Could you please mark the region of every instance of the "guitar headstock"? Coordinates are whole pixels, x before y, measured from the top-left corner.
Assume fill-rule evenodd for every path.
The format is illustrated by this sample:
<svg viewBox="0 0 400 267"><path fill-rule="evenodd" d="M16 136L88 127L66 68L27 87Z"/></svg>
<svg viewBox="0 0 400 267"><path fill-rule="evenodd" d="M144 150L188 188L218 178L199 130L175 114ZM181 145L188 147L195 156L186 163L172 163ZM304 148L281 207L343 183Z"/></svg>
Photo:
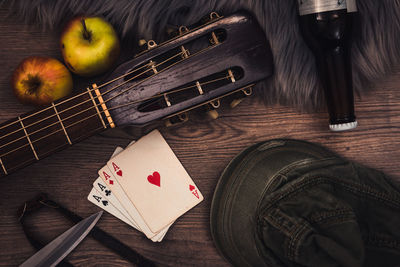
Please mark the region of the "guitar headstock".
<svg viewBox="0 0 400 267"><path fill-rule="evenodd" d="M179 120L186 120L184 112L208 104L218 108L220 99L241 90L245 96L251 93L251 86L256 82L271 76L273 69L272 56L269 44L264 33L254 18L244 11L227 17L221 17L213 12L205 24L192 28L183 26L179 28L179 34L172 39L157 45L153 40L147 41L147 49L131 60L119 66L111 75L108 82L98 86L104 102L115 124L119 126L128 125L144 125L162 119L167 119L177 115Z"/></svg>

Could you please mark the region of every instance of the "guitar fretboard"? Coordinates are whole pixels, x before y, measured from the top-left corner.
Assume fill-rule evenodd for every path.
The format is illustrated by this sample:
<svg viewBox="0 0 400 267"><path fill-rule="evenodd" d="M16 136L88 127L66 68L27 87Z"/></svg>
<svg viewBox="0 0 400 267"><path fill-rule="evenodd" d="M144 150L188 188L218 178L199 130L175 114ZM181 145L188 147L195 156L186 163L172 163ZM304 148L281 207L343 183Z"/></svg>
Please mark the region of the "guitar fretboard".
<svg viewBox="0 0 400 267"><path fill-rule="evenodd" d="M108 127L107 119L102 108L93 92L87 89L87 92L66 99L60 100L40 110L25 114L10 120L0 125L0 177L8 174L18 169L30 164L96 133Z"/></svg>

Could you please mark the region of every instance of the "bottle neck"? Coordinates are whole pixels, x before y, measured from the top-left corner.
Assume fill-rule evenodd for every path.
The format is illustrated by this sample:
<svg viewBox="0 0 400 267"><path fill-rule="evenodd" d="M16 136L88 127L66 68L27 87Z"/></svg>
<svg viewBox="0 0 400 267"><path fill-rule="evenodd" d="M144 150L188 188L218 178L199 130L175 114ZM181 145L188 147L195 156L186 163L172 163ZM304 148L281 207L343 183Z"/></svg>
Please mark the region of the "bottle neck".
<svg viewBox="0 0 400 267"><path fill-rule="evenodd" d="M352 28L354 13L349 13L344 9L329 11L301 16L299 20L302 33L305 41L314 54L316 61L317 69L322 85L325 90L325 97L326 97L330 120L331 129L336 131L338 129L343 130L343 126L349 127L346 129L354 128L356 124L356 118L354 112L354 101L352 80L351 57L351 46Z"/></svg>
<svg viewBox="0 0 400 267"><path fill-rule="evenodd" d="M300 16L331 11L340 10L347 10L348 13L357 12L357 9L356 0L298 0L298 3Z"/></svg>

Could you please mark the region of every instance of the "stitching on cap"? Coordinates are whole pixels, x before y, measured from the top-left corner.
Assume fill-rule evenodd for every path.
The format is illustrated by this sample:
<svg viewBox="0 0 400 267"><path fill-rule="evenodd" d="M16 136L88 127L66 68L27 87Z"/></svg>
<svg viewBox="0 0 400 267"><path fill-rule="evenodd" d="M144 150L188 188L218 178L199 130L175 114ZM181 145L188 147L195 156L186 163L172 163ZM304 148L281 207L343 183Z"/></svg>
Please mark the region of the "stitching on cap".
<svg viewBox="0 0 400 267"><path fill-rule="evenodd" d="M328 219L333 219L333 218L338 216L345 217L351 216L351 217L355 218L354 214L352 209L336 209L338 210L329 211L317 212L311 215L310 220L312 222L319 223L324 221Z"/></svg>
<svg viewBox="0 0 400 267"><path fill-rule="evenodd" d="M345 183L344 181L338 181L333 178L328 176L324 177L314 176L309 176L306 181L298 182L295 187L290 187L283 195L279 194L270 200L268 204L263 208L266 210L270 209L272 205L279 201L287 198L294 195L294 196L302 192L306 188L317 185L326 183L327 184L331 184L333 183L341 186L348 191L365 197L369 197L385 204L389 203L393 206L400 208L400 199L393 199L386 196L385 194L377 192L371 188L367 186L363 186L356 183L360 187L357 187L352 184ZM325 178L327 177L332 179Z"/></svg>
<svg viewBox="0 0 400 267"><path fill-rule="evenodd" d="M393 239L389 237L383 236L379 234L374 234L363 234L363 238L364 242L370 245L372 245L376 247L383 247L387 248L400 249L400 240Z"/></svg>
<svg viewBox="0 0 400 267"><path fill-rule="evenodd" d="M305 222L303 222L297 230L297 231L294 232L291 239L290 240L288 249L287 256L289 260L295 261L295 257L297 249L297 247L296 245L300 239L300 237L304 236L304 234L303 234L306 230L310 231L311 230Z"/></svg>

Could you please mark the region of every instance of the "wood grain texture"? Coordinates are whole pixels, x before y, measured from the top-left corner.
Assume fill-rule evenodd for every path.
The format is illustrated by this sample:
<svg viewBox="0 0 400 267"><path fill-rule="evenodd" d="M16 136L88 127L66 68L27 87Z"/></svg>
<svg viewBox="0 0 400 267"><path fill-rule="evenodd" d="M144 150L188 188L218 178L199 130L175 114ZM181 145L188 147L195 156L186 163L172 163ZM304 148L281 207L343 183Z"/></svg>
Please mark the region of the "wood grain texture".
<svg viewBox="0 0 400 267"><path fill-rule="evenodd" d="M144 235L131 228L109 214L104 214L99 223L99 227L147 257L155 261L161 266L230 266L217 252L212 241L209 228L209 213L213 192L219 176L232 157L246 147L257 142L275 138L295 138L320 143L348 158L383 171L400 181L400 89L400 68L395 73L376 83L372 92L356 98L356 111L360 126L354 131L342 133L333 133L328 131L328 114L324 111L306 114L301 114L290 107L276 106L265 107L253 97L246 100L235 109L222 108L219 119L212 121L204 120L200 114L196 114L192 120L182 126L160 130L205 197L202 203L177 220L161 243L153 243L146 239ZM0 213L0 266L11 266L19 264L35 252L26 239L18 222L17 210L25 200L31 199L40 192L46 192L53 199L81 216L88 216L99 209L86 200L96 176L97 170L104 165L116 146L126 146L131 139L126 133L129 129L124 132L117 130L108 130L40 161L1 180ZM12 71L24 57L32 55L46 55L62 59L58 46L58 32L42 32L34 26L26 26L13 16L0 20L0 123L33 109L19 104L13 94L9 84ZM68 256L68 260L76 266L130 266L130 264L89 237ZM57 219L49 217L42 217L40 225L50 235L55 236L63 230ZM74 78L75 87L83 89L96 80ZM3 7L0 11L0 18L5 18L6 11Z"/></svg>

